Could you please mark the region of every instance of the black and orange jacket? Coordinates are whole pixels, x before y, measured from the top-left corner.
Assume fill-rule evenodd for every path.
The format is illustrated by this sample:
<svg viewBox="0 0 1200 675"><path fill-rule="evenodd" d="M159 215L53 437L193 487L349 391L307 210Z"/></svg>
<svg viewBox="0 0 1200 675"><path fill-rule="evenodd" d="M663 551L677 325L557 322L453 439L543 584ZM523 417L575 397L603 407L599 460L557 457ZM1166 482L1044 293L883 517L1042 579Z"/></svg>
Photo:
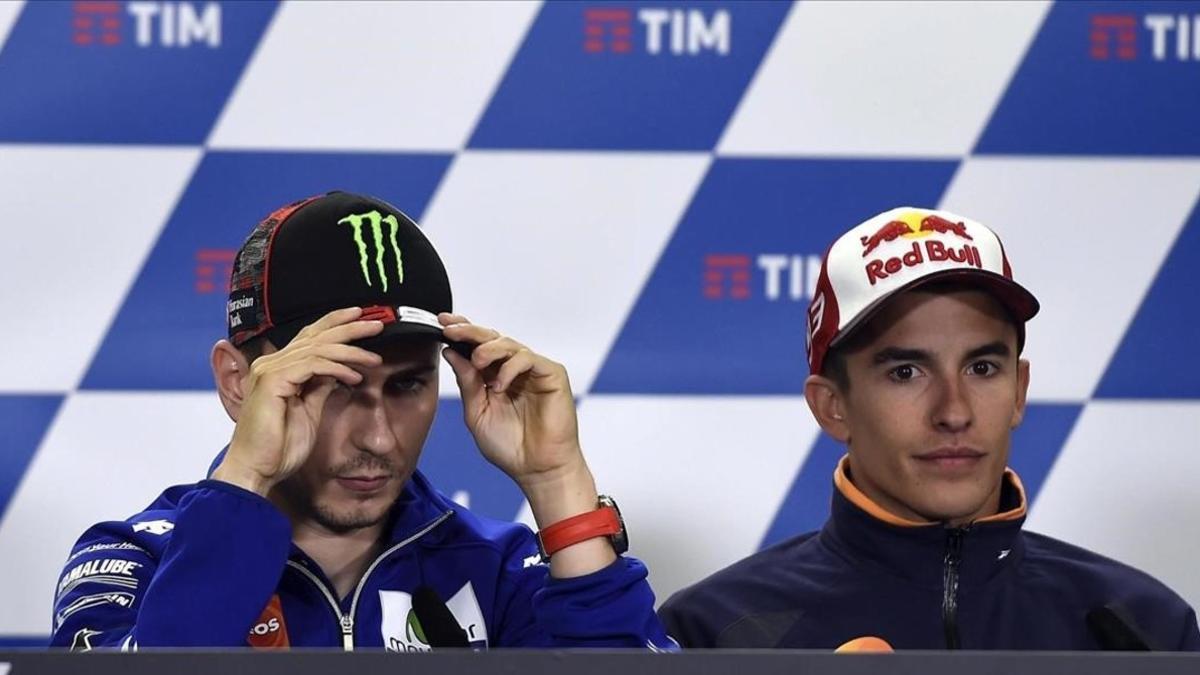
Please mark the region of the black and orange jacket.
<svg viewBox="0 0 1200 675"><path fill-rule="evenodd" d="M1026 514L1025 494L1017 475L1010 470L1004 478L1000 513L959 528L907 521L886 512L852 485L844 458L836 472L831 516L820 531L798 536L751 556L672 596L659 611L668 632L685 647L834 649L858 637L879 637L897 649L959 649L1087 650L1129 648L1129 641L1155 649L1200 651L1200 635L1194 610L1174 592L1147 574L1084 549L1022 529Z"/></svg>

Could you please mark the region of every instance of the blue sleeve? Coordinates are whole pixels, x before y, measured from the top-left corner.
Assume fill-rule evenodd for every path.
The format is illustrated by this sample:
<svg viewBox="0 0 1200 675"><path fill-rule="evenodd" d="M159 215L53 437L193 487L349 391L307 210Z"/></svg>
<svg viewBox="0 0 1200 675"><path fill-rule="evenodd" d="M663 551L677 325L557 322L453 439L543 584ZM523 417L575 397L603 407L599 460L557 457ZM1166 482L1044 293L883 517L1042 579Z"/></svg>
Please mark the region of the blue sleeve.
<svg viewBox="0 0 1200 675"><path fill-rule="evenodd" d="M137 609L156 567L155 559L150 551L121 534L129 532L131 525L126 523L107 523L90 528L74 547L57 584L55 599L50 646L82 651L103 647L119 647L129 642L136 622ZM151 521L151 526L158 526L168 521Z"/></svg>
<svg viewBox="0 0 1200 675"><path fill-rule="evenodd" d="M133 543L132 533L147 524L136 521L124 524L132 535L124 542L95 543L86 534L76 547L76 552L94 549L69 561L59 586L52 645L80 649L115 647L128 650L140 647L244 647L250 627L269 602L283 572L290 548L291 532L289 521L270 502L255 494L224 482L203 481L181 498L174 522L159 519L150 523L171 537L157 560ZM110 539L122 534L111 525L106 527Z"/></svg>
<svg viewBox="0 0 1200 675"><path fill-rule="evenodd" d="M646 567L637 559L621 557L607 567L588 575L566 579L556 579L550 576L548 566L539 562L532 533L525 529L525 536L509 555L504 576L509 593L496 642L496 647L607 648L647 648L657 651L673 651L679 648L667 635L654 611L654 595L648 583Z"/></svg>

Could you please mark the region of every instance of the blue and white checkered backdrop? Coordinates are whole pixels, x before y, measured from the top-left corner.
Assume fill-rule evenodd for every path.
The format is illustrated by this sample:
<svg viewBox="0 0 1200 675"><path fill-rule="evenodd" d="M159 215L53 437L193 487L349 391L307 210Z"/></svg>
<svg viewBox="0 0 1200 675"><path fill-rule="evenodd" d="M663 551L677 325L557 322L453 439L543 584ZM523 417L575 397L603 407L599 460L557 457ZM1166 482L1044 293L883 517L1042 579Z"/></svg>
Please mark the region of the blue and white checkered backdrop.
<svg viewBox="0 0 1200 675"><path fill-rule="evenodd" d="M840 447L819 433L802 398L804 313L823 249L838 232L886 208L905 204L943 207L988 223L1003 235L1018 278L1040 297L1044 310L1028 327L1032 402L1011 454L1033 500L1029 526L1147 569L1199 604L1200 324L1200 287L1200 4L1182 2L790 3L733 1L545 3L221 2L195 1L0 2L0 316L0 580L0 632L10 645L46 636L55 577L72 541L89 523L136 513L165 485L196 481L231 433L206 366L210 347L223 333L225 290L232 254L256 220L286 201L333 188L378 194L415 216L444 255L460 310L565 363L578 394L584 447L602 490L618 497L659 598L769 543L820 525ZM462 425L456 388L442 373L442 406L421 465L447 493L492 517L530 519L518 489L479 457Z"/></svg>

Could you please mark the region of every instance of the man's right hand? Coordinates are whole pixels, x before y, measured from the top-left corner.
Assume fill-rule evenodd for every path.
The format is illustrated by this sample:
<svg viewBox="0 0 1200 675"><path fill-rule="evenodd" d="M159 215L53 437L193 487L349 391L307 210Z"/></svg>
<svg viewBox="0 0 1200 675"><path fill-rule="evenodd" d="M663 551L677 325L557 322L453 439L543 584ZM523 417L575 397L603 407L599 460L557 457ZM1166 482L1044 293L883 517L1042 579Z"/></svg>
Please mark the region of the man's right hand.
<svg viewBox="0 0 1200 675"><path fill-rule="evenodd" d="M367 369L383 362L378 354L348 343L378 335L384 327L380 321L360 321L362 308L352 307L331 312L302 330L282 350L261 356L254 361L243 384L243 397L231 443L224 459L212 474L212 478L234 484L264 496L277 484L299 468L309 456L315 443L325 402L336 386L357 386L364 377L354 366Z"/></svg>

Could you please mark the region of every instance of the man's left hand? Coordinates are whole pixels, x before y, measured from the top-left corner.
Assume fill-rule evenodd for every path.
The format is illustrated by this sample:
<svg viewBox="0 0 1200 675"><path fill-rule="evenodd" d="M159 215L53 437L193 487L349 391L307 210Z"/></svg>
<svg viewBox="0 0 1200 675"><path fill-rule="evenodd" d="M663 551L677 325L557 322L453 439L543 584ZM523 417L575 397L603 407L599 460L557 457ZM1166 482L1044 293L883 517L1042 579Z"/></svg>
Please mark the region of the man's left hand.
<svg viewBox="0 0 1200 675"><path fill-rule="evenodd" d="M484 456L514 480L527 497L537 523L542 528L569 517L597 509L597 491L580 446L575 405L566 368L493 329L472 324L462 315L443 313L438 317L449 340L476 344L469 360L447 347L442 353L453 369L462 395L466 424ZM595 538L564 549L553 557L552 572L555 576L575 576L597 570L613 561L615 556L609 542Z"/></svg>
<svg viewBox="0 0 1200 675"><path fill-rule="evenodd" d="M453 350L445 350L445 356L455 373L462 395L467 425L486 458L522 486L560 477L577 469L583 461L579 440L575 406L565 368L493 329L472 324L462 315L443 314L438 317L445 327L445 336L451 340L476 344L469 361Z"/></svg>

